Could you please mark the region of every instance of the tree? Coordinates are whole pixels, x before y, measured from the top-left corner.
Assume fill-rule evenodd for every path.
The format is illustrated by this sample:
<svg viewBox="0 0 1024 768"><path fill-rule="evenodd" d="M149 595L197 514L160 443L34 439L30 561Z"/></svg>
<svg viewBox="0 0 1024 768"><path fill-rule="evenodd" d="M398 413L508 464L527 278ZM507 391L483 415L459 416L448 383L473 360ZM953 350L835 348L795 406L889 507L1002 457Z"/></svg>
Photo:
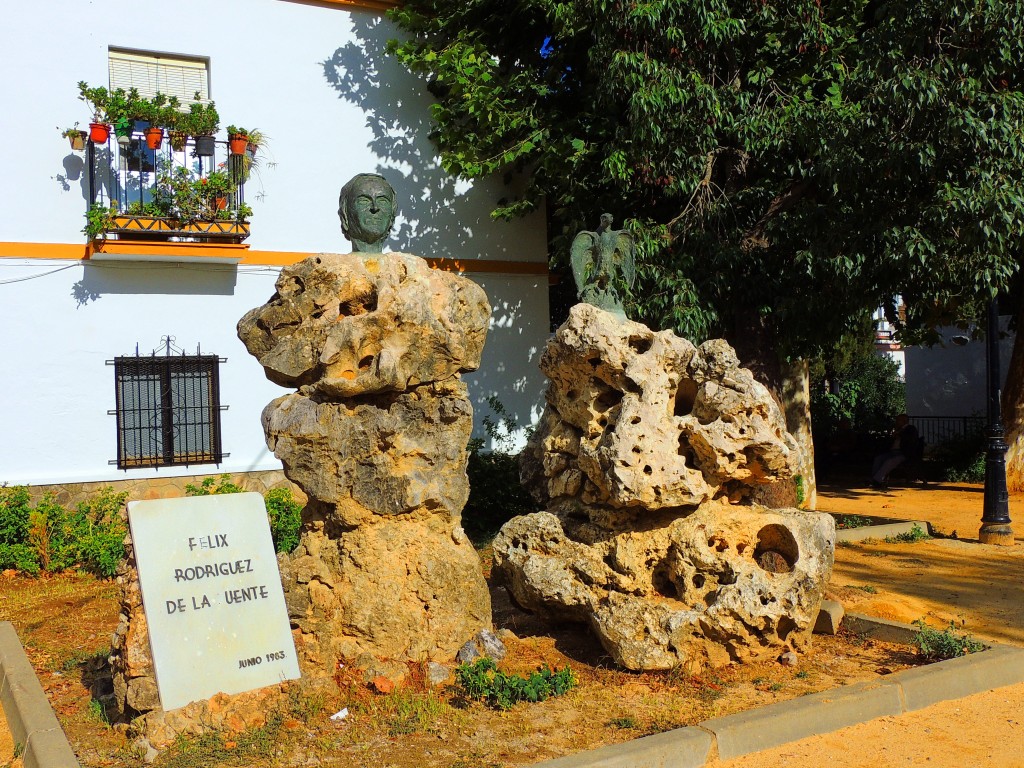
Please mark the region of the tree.
<svg viewBox="0 0 1024 768"><path fill-rule="evenodd" d="M887 3L876 0L519 0L408 0L390 15L409 36L390 48L407 67L423 74L436 98L434 138L448 171L467 178L503 173L517 192L495 206L495 216L514 217L547 203L554 260L565 259L568 239L609 210L636 235L641 265L633 315L656 327L670 327L695 340L723 333L751 367L779 393L792 372L787 367L835 342L865 310L884 305L908 335L952 316L971 316L978 302L1006 285L1019 266L1013 243L1024 219L1021 74L1024 70L1024 9L1014 0L905 0ZM897 295L908 305L905 317L895 316Z"/></svg>

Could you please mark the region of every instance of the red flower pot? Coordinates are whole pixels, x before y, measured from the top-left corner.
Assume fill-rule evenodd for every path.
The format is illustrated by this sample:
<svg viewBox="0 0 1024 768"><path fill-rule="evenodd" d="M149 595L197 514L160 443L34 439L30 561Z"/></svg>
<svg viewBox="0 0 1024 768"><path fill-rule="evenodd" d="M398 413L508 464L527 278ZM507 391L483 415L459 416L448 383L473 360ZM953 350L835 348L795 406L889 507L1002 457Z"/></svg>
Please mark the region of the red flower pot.
<svg viewBox="0 0 1024 768"><path fill-rule="evenodd" d="M245 153L248 146L248 137L243 134L233 134L229 136L229 142L231 154L237 155L241 155Z"/></svg>
<svg viewBox="0 0 1024 768"><path fill-rule="evenodd" d="M109 140L110 130L111 130L109 125L104 123L90 123L90 139L93 143L104 144Z"/></svg>
<svg viewBox="0 0 1024 768"><path fill-rule="evenodd" d="M158 150L161 146L164 134L163 128L153 126L146 129L145 134L147 146L152 150Z"/></svg>

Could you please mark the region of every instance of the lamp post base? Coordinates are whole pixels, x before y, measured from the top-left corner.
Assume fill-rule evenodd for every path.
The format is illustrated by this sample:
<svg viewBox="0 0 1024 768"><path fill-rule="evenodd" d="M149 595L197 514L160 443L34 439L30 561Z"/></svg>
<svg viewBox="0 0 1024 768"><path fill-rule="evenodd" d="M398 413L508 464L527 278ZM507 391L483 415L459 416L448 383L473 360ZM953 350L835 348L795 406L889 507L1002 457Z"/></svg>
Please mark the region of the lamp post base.
<svg viewBox="0 0 1024 768"><path fill-rule="evenodd" d="M1002 523L983 523L979 531L979 539L982 544L992 544L1004 546L1011 546L1015 543L1011 525Z"/></svg>

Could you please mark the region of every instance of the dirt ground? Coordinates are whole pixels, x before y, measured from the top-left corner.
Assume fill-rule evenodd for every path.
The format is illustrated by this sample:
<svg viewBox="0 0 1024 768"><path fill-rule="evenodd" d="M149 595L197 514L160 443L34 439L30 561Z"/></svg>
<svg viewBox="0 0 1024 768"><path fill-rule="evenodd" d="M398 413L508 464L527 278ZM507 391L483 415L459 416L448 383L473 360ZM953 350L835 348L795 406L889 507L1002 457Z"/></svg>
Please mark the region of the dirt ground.
<svg viewBox="0 0 1024 768"><path fill-rule="evenodd" d="M820 487L818 509L835 513L878 516L929 522L937 535L954 536L907 544L875 543L838 547L830 592L849 610L909 622L925 617L936 627L953 622L970 635L1024 646L1024 495L1010 496L1010 517L1017 516L1014 547L997 547L976 543L982 510L982 486L962 484L934 484L894 488L888 491L832 486ZM830 764L859 768L926 765L937 768L959 768L963 766L1024 767L1024 683L941 703L911 714L881 718L730 761L714 762L715 768L816 768Z"/></svg>
<svg viewBox="0 0 1024 768"><path fill-rule="evenodd" d="M634 674L617 670L592 638L572 627L548 627L516 609L495 591L495 624L516 634L509 644L512 671L528 672L545 663L554 668L571 665L580 685L566 696L501 712L454 703L449 692L400 691L388 696L373 696L359 680L343 679L329 695L296 690L290 709L263 729L233 737L183 743L158 757L156 768L184 768L188 766L317 765L351 768L510 768L694 723L706 719L897 671L917 662L907 647L869 641L850 635L817 638L795 668L784 667L772 660L752 665L732 665L698 676L669 673ZM829 592L850 610L911 622L923 617L936 628L953 622L974 636L1024 645L1024 611L1020 610L1024 578L1024 542L1005 549L974 543L981 512L980 487L932 485L879 493L865 488L823 487L818 508L840 514L926 520L941 534L959 536L909 543L872 542L839 547ZM136 768L144 762L120 729L108 726L92 697L117 617L116 585L76 575L38 580L0 575L0 620L11 620L84 767ZM1024 766L1024 732L1021 727L1024 684L940 705L909 716L882 719L728 763L719 768L816 767L830 759L841 765ZM331 722L330 714L347 706L349 718ZM1010 510L1024 509L1024 497L1014 498ZM0 768L8 762L0 738Z"/></svg>
<svg viewBox="0 0 1024 768"><path fill-rule="evenodd" d="M15 760L14 753L14 743L2 707L0 707L0 766L7 768L21 768L21 758Z"/></svg>

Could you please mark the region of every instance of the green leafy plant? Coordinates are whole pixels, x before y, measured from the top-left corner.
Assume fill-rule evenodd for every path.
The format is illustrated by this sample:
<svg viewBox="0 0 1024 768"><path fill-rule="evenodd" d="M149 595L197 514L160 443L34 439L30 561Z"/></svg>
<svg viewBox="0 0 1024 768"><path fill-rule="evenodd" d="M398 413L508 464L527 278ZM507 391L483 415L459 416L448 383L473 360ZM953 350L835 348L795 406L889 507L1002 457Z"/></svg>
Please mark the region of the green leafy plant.
<svg viewBox="0 0 1024 768"><path fill-rule="evenodd" d="M302 505L295 500L290 488L272 488L264 495L272 536L276 551L285 553L289 553L295 549L299 542L301 529L301 515Z"/></svg>
<svg viewBox="0 0 1024 768"><path fill-rule="evenodd" d="M107 88L101 87L92 88L84 81L79 81L78 85L79 93L79 99L85 102L91 113L93 122L100 123L105 123L108 119L108 115L106 110L109 94Z"/></svg>
<svg viewBox="0 0 1024 768"><path fill-rule="evenodd" d="M113 220L118 212L115 204L106 205L99 203L94 203L86 213L86 223L82 231L90 241L100 238L113 226Z"/></svg>
<svg viewBox="0 0 1024 768"><path fill-rule="evenodd" d="M187 132L196 137L203 136L210 136L216 134L219 128L220 117L213 102L201 103L201 93L195 92L194 100L189 106L189 111L185 118L185 124L187 128Z"/></svg>
<svg viewBox="0 0 1024 768"><path fill-rule="evenodd" d="M463 511L463 528L477 547L485 546L505 522L514 517L535 512L538 508L520 482L518 455L510 452L514 446L514 435L517 429L516 422L497 398L492 396L486 400L494 415L487 414L482 421L486 433L491 438L494 449L486 452L483 439L474 439L469 442L467 470L470 486L469 498Z"/></svg>
<svg viewBox="0 0 1024 768"><path fill-rule="evenodd" d="M853 514L833 514L835 520L837 529L845 530L846 529L852 529L869 526L873 523L870 518Z"/></svg>
<svg viewBox="0 0 1024 768"><path fill-rule="evenodd" d="M203 479L198 485L194 484L186 484L184 488L186 496L202 496L226 494L241 493L245 490L231 481L229 474L225 473L215 477L210 476Z"/></svg>
<svg viewBox="0 0 1024 768"><path fill-rule="evenodd" d="M919 619L913 623L919 628L914 637L914 644L918 650L918 654L925 660L931 662L954 658L983 650L985 645L966 634L960 634L955 631L955 624L951 621L947 629L937 630L927 626L923 619Z"/></svg>
<svg viewBox="0 0 1024 768"><path fill-rule="evenodd" d="M86 138L86 132L78 127L79 124L76 120L74 127L65 129L61 133L62 138Z"/></svg>
<svg viewBox="0 0 1024 768"><path fill-rule="evenodd" d="M302 505L295 500L290 488L271 488L264 495L272 537L276 552L291 552L299 543L301 527L301 515ZM232 482L229 474L223 474L218 477L206 477L198 484L185 484L186 496L201 496L240 493L245 490Z"/></svg>
<svg viewBox="0 0 1024 768"><path fill-rule="evenodd" d="M928 533L915 523L909 531L885 537L885 543L915 543L929 538Z"/></svg>
<svg viewBox="0 0 1024 768"><path fill-rule="evenodd" d="M519 675L510 675L498 669L496 663L491 658L480 658L472 664L463 664L455 669L456 684L466 699L483 701L487 706L505 711L521 701L538 702L554 696L560 696L572 689L578 683L569 666L555 672L545 665L527 677Z"/></svg>

